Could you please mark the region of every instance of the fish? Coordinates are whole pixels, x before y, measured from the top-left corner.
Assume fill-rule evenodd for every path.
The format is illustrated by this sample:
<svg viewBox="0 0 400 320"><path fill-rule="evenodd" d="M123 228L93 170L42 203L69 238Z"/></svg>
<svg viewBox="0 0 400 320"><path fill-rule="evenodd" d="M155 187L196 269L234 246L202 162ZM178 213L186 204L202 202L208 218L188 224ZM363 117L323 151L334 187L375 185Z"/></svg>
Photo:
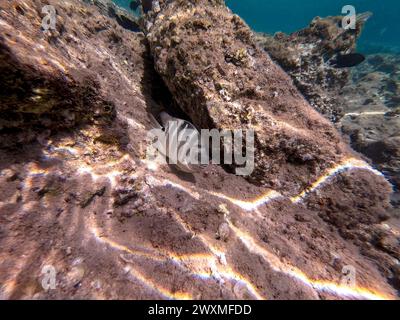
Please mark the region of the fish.
<svg viewBox="0 0 400 320"><path fill-rule="evenodd" d="M339 53L327 62L333 67L336 68L348 68L356 66L362 63L366 59L364 55L359 53L339 54L341 53Z"/></svg>
<svg viewBox="0 0 400 320"><path fill-rule="evenodd" d="M136 11L141 4L141 1L139 0L133 0L135 1L131 1L129 7L130 5L130 9L134 11Z"/></svg>
<svg viewBox="0 0 400 320"><path fill-rule="evenodd" d="M185 120L173 117L164 111L159 114L160 123L152 114L149 114L149 118L151 122L156 129L161 129L165 134L161 137L154 137L159 141L158 151L165 157L174 160L175 164L172 166L179 171L186 173L193 173L198 172L205 168L208 165L201 163L195 164L190 162L191 156L192 148L198 146L195 150L197 154L197 160L201 160L204 151L201 146L201 137L200 133L194 125Z"/></svg>
<svg viewBox="0 0 400 320"><path fill-rule="evenodd" d="M329 47L321 52L321 56L326 63L328 61L333 67L338 68L352 67L357 65L361 63L365 60L365 56L357 53L343 54L339 52L333 52ZM357 26L365 23L373 16L373 12L366 12L357 15ZM332 41L333 43L339 39L350 33L354 33L356 30L342 28L342 30L334 37Z"/></svg>
<svg viewBox="0 0 400 320"><path fill-rule="evenodd" d="M143 12L146 13L147 13L152 10L152 0L142 0L142 4Z"/></svg>
<svg viewBox="0 0 400 320"><path fill-rule="evenodd" d="M194 164L190 162L191 149L197 145L197 159L201 161L201 155L203 151L200 145L201 141L201 137L199 132L195 126L189 122L185 120L173 117L164 111L160 115L162 125L165 129L166 137L166 147L172 147L177 149L175 150L169 150L168 153L176 151L177 159L176 168L181 171L187 173L193 173L198 172L205 168L206 164ZM171 145L170 141L177 142L176 146L174 142Z"/></svg>

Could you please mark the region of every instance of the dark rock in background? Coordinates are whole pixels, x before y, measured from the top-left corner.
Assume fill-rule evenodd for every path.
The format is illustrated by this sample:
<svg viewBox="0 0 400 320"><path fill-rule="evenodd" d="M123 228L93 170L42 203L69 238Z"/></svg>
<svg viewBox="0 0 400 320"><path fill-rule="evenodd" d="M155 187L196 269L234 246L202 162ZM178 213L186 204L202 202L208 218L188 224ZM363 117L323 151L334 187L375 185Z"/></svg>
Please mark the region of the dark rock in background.
<svg viewBox="0 0 400 320"><path fill-rule="evenodd" d="M356 42L361 33L364 26L365 21L360 14L355 30L349 30L345 31L342 27L342 16L322 18L316 17L308 27L288 35L279 32L273 36L265 34L256 34L257 41L261 46L271 57L278 64L290 75L296 86L314 108L334 123L340 119L344 111L344 102L340 92L349 80L350 69L336 69L327 62L339 53L347 53L356 49Z"/></svg>

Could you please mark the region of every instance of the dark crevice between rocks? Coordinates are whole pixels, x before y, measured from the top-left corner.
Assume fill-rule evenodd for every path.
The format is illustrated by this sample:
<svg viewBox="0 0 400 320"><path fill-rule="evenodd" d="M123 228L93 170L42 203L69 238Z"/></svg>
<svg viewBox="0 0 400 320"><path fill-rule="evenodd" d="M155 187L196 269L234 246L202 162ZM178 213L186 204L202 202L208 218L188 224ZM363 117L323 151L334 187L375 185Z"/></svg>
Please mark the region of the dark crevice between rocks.
<svg viewBox="0 0 400 320"><path fill-rule="evenodd" d="M147 50L145 54L144 75L141 82L142 90L145 97L148 113L150 114L160 123L159 115L163 110L175 117L192 122L189 116L183 111L175 100L172 94L162 78L155 69L153 58L150 53L146 39L146 44Z"/></svg>
<svg viewBox="0 0 400 320"><path fill-rule="evenodd" d="M195 123L188 114L184 112L174 98L171 92L158 72L155 70L154 61L146 42L147 51L144 58L145 64L144 76L142 79L141 84L144 95L146 99L147 111L160 125L161 121L159 116L162 111L164 111L174 117L185 120L193 124ZM181 178L190 182L194 182L192 174L187 174L180 171L175 166L171 165L170 167L172 171ZM220 165L228 174L235 174L236 167L233 165ZM224 148L222 139L221 142L221 159L224 160ZM202 129L216 128L218 126L212 124L207 128L201 128L196 126L199 131ZM210 140L210 155L212 152L212 143Z"/></svg>
<svg viewBox="0 0 400 320"><path fill-rule="evenodd" d="M188 121L193 124L194 122L187 113L185 113L176 101L164 81L155 69L153 59L149 49L149 47L145 57L145 70L141 85L142 85L142 89L146 98L147 111L156 119L158 123L161 123L159 116L162 111L165 111L172 116L181 119ZM221 166L224 171L230 174L236 174L236 165L222 165ZM220 156L223 164L224 154L224 148L223 141L221 138L221 144L220 146L221 152ZM198 130L204 129L217 128L216 124L212 124L210 119L210 126L206 128L201 128L196 126ZM182 175L182 172L178 172L177 169L171 166L172 171L176 174ZM212 143L210 140L210 154L212 154ZM193 182L190 176L190 181ZM186 177L180 177L184 179Z"/></svg>

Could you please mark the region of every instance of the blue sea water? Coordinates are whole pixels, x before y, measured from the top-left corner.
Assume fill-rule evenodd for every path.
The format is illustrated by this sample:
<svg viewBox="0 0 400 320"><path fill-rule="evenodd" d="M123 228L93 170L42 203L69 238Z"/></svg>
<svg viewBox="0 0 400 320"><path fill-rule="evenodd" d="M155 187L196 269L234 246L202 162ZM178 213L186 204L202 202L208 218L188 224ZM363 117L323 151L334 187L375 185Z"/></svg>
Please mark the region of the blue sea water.
<svg viewBox="0 0 400 320"><path fill-rule="evenodd" d="M351 5L355 7L357 13L369 11L374 14L367 23L364 31L359 43L359 49L366 51L400 51L400 0L287 0L227 0L226 3L232 10L243 18L254 30L262 32L273 33L280 31L288 33L298 30L307 26L312 19L317 16L323 17L333 15L341 15L343 6L347 5Z"/></svg>
<svg viewBox="0 0 400 320"><path fill-rule="evenodd" d="M359 49L366 53L391 51L400 52L400 0L292 0L226 0L227 5L236 13L242 17L255 31L270 33L281 31L288 33L298 30L307 26L314 17L318 16L323 17L331 15L340 15L344 5L353 5L358 13L369 11L373 12L372 18L368 21L363 34L359 42ZM130 0L113 0L122 7L129 8Z"/></svg>

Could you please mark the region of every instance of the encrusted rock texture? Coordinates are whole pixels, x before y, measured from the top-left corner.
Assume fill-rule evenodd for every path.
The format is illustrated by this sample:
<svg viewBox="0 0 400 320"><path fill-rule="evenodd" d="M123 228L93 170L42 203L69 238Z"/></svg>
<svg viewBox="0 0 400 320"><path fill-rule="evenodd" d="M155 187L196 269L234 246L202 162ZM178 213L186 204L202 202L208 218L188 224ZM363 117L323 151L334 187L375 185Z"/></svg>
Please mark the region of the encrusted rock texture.
<svg viewBox="0 0 400 320"><path fill-rule="evenodd" d="M111 0L82 0L87 3L94 5L99 9L102 14L107 16L116 20L119 25L125 29L132 31L140 31L140 21L139 17L130 12L125 9L118 6Z"/></svg>
<svg viewBox="0 0 400 320"><path fill-rule="evenodd" d="M397 55L383 54L370 55L365 62L353 69L347 68L339 69L333 68L328 62L336 53L356 52L356 41L367 21L368 13L359 16L356 30L344 31L341 26L342 17L315 18L306 29L287 35L279 32L273 36L265 34L256 34L256 38L261 46L292 78L296 86L314 108L337 125L338 129L344 134L354 149L368 157L377 168L389 178L395 189L392 199L393 206L399 208L399 195L400 163L399 159L400 145L398 140L400 136L399 126L400 122L399 111L400 101L399 97L400 93L398 84L399 74L399 59Z"/></svg>
<svg viewBox="0 0 400 320"><path fill-rule="evenodd" d="M369 56L366 62L353 70L351 79L344 89L344 95L346 99L345 109L346 113L337 125L348 138L352 147L372 160L375 166L386 175L394 186L395 192L392 197L392 202L397 211L400 207L400 110L400 90L398 82L400 72L398 56L386 54L378 54Z"/></svg>
<svg viewBox="0 0 400 320"><path fill-rule="evenodd" d="M335 122L339 120L343 114L344 102L341 94L350 77L350 68L334 68L327 62L339 53L344 54L355 50L357 40L361 33L365 23L368 13L359 16L355 29L344 30L342 26L343 17L339 16L323 18L317 17L306 28L288 35L281 32L277 33L273 36L266 34L256 34L255 37L260 45L276 63L280 65L292 78L296 86L313 107L331 121Z"/></svg>
<svg viewBox="0 0 400 320"><path fill-rule="evenodd" d="M10 20L16 18L2 12L3 19L0 49L1 82L2 86L0 96L0 130L1 134L0 147L8 147L34 139L37 132L41 131L75 126L79 123L92 122L97 118L104 120L112 120L114 112L114 106L107 101L106 97L100 95L97 80L95 76L78 68L70 69L71 62L67 61L68 55L61 60L58 53L54 48L39 45L41 41L48 43L53 41L60 44L64 39L57 38L62 30L54 32L44 37L40 29L41 18L37 16L32 19L32 8L28 11L19 6L22 18L29 23L28 27L21 22L15 22L17 26L9 24ZM14 28L27 28L25 35L15 34ZM70 37L68 41L74 41ZM67 43L63 43L66 48Z"/></svg>
<svg viewBox="0 0 400 320"><path fill-rule="evenodd" d="M147 35L155 61L155 66L180 106L199 128L239 129L254 129L256 134L255 170L249 179L254 183L271 188L290 196L301 192L310 181L317 180L325 170L334 165L357 157L342 140L335 128L309 105L293 84L290 78L258 46L250 29L238 16L233 15L224 5L217 1L203 1L182 3L177 0L162 6L161 12L148 14L150 25ZM364 217L375 222L379 221L387 203L390 189L383 179L373 174L360 175L358 180L366 182L358 185L354 183L350 188L355 188L351 193L355 200L347 203L342 196L336 199L333 211L338 215L344 215L342 221L347 220L346 226L351 225L359 220L359 210L356 203L361 200L357 193L369 194L368 204L374 207L372 215L367 213ZM384 193L375 189L378 184Z"/></svg>
<svg viewBox="0 0 400 320"><path fill-rule="evenodd" d="M127 29L96 6L75 0L47 1L57 9L57 30L46 34L40 29L42 1L23 0L18 2L1 2L0 25L1 70L13 71L1 76L12 94L1 92L0 207L0 297L4 299L365 299L397 299L400 280L399 255L399 220L388 211L390 188L384 178L349 148L334 128L305 101L288 76L257 46L248 27L219 1L172 1L148 13L146 35ZM178 108L200 128L255 128L257 136L257 172L249 179L234 175L226 168L211 164L201 172L189 174L146 160L147 132L154 125L148 112L166 107ZM52 266L56 272L56 287L46 290L44 266ZM355 272L353 281L348 280L349 265Z"/></svg>

